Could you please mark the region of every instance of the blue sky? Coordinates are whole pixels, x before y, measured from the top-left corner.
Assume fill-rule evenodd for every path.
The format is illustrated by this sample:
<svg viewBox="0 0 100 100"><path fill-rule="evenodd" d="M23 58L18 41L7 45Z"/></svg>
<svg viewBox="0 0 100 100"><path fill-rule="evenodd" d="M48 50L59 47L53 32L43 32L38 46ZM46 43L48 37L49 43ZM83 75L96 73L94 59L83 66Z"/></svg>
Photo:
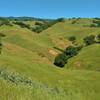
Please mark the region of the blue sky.
<svg viewBox="0 0 100 100"><path fill-rule="evenodd" d="M42 18L50 18L67 17L100 17L100 0L0 0L0 16L30 16Z"/></svg>

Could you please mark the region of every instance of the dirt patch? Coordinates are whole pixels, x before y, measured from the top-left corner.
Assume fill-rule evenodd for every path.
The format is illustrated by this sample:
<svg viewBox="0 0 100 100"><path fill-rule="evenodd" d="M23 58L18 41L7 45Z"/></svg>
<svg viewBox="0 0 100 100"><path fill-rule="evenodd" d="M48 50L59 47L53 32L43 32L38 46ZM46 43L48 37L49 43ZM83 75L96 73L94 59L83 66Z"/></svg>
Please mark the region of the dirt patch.
<svg viewBox="0 0 100 100"><path fill-rule="evenodd" d="M50 54L55 56L59 54L55 51L51 49L49 51Z"/></svg>
<svg viewBox="0 0 100 100"><path fill-rule="evenodd" d="M70 45L71 43L69 41L62 39L64 38L58 38L60 39L56 40L56 43L58 47L63 48L64 48Z"/></svg>
<svg viewBox="0 0 100 100"><path fill-rule="evenodd" d="M81 68L81 61L76 61L74 64L76 68Z"/></svg>

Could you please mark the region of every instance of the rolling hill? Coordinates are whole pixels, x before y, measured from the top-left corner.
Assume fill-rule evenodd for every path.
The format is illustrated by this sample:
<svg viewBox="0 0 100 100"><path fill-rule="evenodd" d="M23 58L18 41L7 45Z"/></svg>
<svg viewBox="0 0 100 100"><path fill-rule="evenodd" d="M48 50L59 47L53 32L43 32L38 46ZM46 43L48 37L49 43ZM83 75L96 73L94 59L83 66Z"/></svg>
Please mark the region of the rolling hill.
<svg viewBox="0 0 100 100"><path fill-rule="evenodd" d="M66 47L72 44L68 39L71 36L75 36L77 40L76 39L76 44L82 44L83 42L83 38L92 34L92 35L96 35L100 32L100 28L98 27L90 27L90 26L93 22L94 19L84 18L80 18L82 19L64 19L64 21L58 22L47 28L39 33L37 33L27 28L23 28L13 23L13 20L10 20L11 26L7 25L4 25L0 26L0 33L6 34L5 35L5 36L2 40L3 48L2 46L2 51L0 55L0 100L55 100L100 100L100 66L100 44L94 44L83 48L79 53L79 54L74 57L71 58L65 66L64 68L60 68L54 65L53 63L56 56L62 52L58 50L53 47L57 47L64 50ZM34 24L38 21L35 18L34 20L22 21L26 24L30 25L30 27L35 27L36 25ZM37 22L45 23L44 19Z"/></svg>

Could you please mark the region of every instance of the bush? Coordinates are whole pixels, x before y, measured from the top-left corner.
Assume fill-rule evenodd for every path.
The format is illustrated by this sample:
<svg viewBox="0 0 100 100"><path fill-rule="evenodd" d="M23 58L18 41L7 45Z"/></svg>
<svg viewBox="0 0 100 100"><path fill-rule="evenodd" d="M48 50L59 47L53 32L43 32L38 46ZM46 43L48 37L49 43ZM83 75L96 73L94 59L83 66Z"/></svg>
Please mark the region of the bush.
<svg viewBox="0 0 100 100"><path fill-rule="evenodd" d="M49 26L50 28L49 22L48 24L46 23L44 24L40 23L42 24L32 28L32 31L39 33L43 31L44 30L46 30ZM39 23L38 22L38 24L39 24Z"/></svg>
<svg viewBox="0 0 100 100"><path fill-rule="evenodd" d="M40 25L42 26L38 26L34 28L32 28L32 31L39 33L46 29L47 29L48 26L44 25Z"/></svg>
<svg viewBox="0 0 100 100"><path fill-rule="evenodd" d="M1 38L0 39L0 55L1 53L2 47Z"/></svg>
<svg viewBox="0 0 100 100"><path fill-rule="evenodd" d="M38 33L43 32L41 31L45 30L55 24L59 22L64 22L64 18L57 18L59 19L48 21L44 21L44 23L38 22L37 22L34 24L38 26L37 27L33 27L31 30Z"/></svg>
<svg viewBox="0 0 100 100"><path fill-rule="evenodd" d="M77 23L77 20L74 20L70 23L74 24Z"/></svg>
<svg viewBox="0 0 100 100"><path fill-rule="evenodd" d="M73 43L75 43L76 39L76 37L75 36L71 36L71 38L70 36L68 40L72 42Z"/></svg>
<svg viewBox="0 0 100 100"><path fill-rule="evenodd" d="M36 22L35 21L35 25L37 25L42 26L43 24L44 23Z"/></svg>
<svg viewBox="0 0 100 100"><path fill-rule="evenodd" d="M1 55L2 45L2 40L1 42L2 37L4 37L6 36L2 33L0 33L0 53Z"/></svg>
<svg viewBox="0 0 100 100"><path fill-rule="evenodd" d="M57 22L64 22L65 21L64 18L59 18L58 17Z"/></svg>
<svg viewBox="0 0 100 100"><path fill-rule="evenodd" d="M25 28L30 29L30 25L26 24L22 22L12 22L17 25L18 25L22 28Z"/></svg>
<svg viewBox="0 0 100 100"><path fill-rule="evenodd" d="M66 48L65 53L69 58L74 56L78 54L78 48L76 47L70 46Z"/></svg>
<svg viewBox="0 0 100 100"><path fill-rule="evenodd" d="M95 24L91 24L90 27L97 27L97 25Z"/></svg>
<svg viewBox="0 0 100 100"><path fill-rule="evenodd" d="M55 65L60 67L64 67L64 66L67 62L67 56L63 53L64 54L59 54L55 59L54 63Z"/></svg>
<svg viewBox="0 0 100 100"><path fill-rule="evenodd" d="M100 20L100 18L97 17L93 19Z"/></svg>
<svg viewBox="0 0 100 100"><path fill-rule="evenodd" d="M96 38L97 38L97 39L100 44L100 33L99 33Z"/></svg>
<svg viewBox="0 0 100 100"><path fill-rule="evenodd" d="M76 47L79 52L84 46L85 45L81 45Z"/></svg>
<svg viewBox="0 0 100 100"><path fill-rule="evenodd" d="M38 27L32 28L32 32L33 31L37 33L43 32L41 31L43 30L42 27L36 26Z"/></svg>
<svg viewBox="0 0 100 100"><path fill-rule="evenodd" d="M0 17L0 26L5 25L12 26L12 25L8 19Z"/></svg>
<svg viewBox="0 0 100 100"><path fill-rule="evenodd" d="M93 20L93 23L96 24L96 27L100 27L100 20Z"/></svg>
<svg viewBox="0 0 100 100"><path fill-rule="evenodd" d="M84 38L84 42L86 45L90 45L94 43L95 43L95 35L91 35L89 36L88 36Z"/></svg>
<svg viewBox="0 0 100 100"><path fill-rule="evenodd" d="M64 53L58 55L55 59L54 64L59 67L65 67L63 66L67 63L68 59L78 54L78 51L82 49L83 46L76 47L70 46L68 47L67 47Z"/></svg>
<svg viewBox="0 0 100 100"><path fill-rule="evenodd" d="M0 38L3 37L5 37L5 34L1 33L0 34Z"/></svg>

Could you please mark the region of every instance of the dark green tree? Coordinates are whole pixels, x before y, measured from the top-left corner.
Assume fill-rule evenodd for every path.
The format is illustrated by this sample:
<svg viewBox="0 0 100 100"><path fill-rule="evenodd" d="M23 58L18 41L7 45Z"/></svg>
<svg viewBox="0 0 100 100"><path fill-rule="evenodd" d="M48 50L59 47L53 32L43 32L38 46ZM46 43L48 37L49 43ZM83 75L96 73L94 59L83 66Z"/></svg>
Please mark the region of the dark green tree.
<svg viewBox="0 0 100 100"><path fill-rule="evenodd" d="M5 25L12 26L12 25L9 20L9 19L1 17L0 18L0 26Z"/></svg>
<svg viewBox="0 0 100 100"><path fill-rule="evenodd" d="M73 24L77 23L77 20L72 20L71 24L72 23Z"/></svg>
<svg viewBox="0 0 100 100"><path fill-rule="evenodd" d="M75 43L76 39L76 37L75 36L71 36L71 38L70 36L68 40L72 42L73 43Z"/></svg>
<svg viewBox="0 0 100 100"><path fill-rule="evenodd" d="M36 25L42 26L44 24L40 22L35 22L35 26Z"/></svg>
<svg viewBox="0 0 100 100"><path fill-rule="evenodd" d="M64 66L67 62L67 58L66 54L62 53L64 54L59 54L55 59L54 64L59 67L64 67Z"/></svg>
<svg viewBox="0 0 100 100"><path fill-rule="evenodd" d="M63 18L59 18L58 17L57 22L64 22L66 20Z"/></svg>
<svg viewBox="0 0 100 100"><path fill-rule="evenodd" d="M97 38L97 39L100 44L100 33L99 33L96 38Z"/></svg>
<svg viewBox="0 0 100 100"><path fill-rule="evenodd" d="M97 25L92 23L90 26L91 27L97 27Z"/></svg>
<svg viewBox="0 0 100 100"><path fill-rule="evenodd" d="M69 58L74 56L78 54L78 48L73 46L70 46L66 48L65 52L66 56L70 57Z"/></svg>
<svg viewBox="0 0 100 100"><path fill-rule="evenodd" d="M30 25L27 24L23 22L18 21L16 22L12 22L15 24L20 26L21 28L25 28L30 29Z"/></svg>
<svg viewBox="0 0 100 100"><path fill-rule="evenodd" d="M3 36L4 37L6 36L2 33L0 33L0 53L1 55L2 47L2 41L1 41Z"/></svg>
<svg viewBox="0 0 100 100"><path fill-rule="evenodd" d="M94 43L95 43L95 35L91 35L89 36L88 36L84 38L84 42L86 45L90 45Z"/></svg>

